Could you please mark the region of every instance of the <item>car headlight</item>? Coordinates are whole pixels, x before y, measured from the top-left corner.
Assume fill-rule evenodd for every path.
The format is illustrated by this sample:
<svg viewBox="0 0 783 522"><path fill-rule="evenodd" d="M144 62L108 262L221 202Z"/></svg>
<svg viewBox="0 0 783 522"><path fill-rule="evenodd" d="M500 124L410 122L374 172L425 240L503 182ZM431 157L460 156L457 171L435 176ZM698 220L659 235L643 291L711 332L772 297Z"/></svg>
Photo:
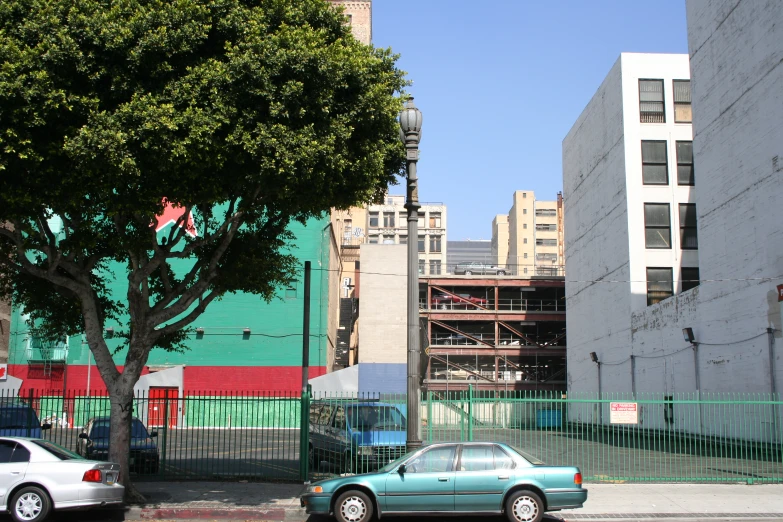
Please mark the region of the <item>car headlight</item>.
<svg viewBox="0 0 783 522"><path fill-rule="evenodd" d="M358 448L358 455L366 456L370 456L373 455L373 448L369 446L363 446Z"/></svg>
<svg viewBox="0 0 783 522"><path fill-rule="evenodd" d="M323 487L319 485L310 485L312 486L308 486L306 492L309 493L322 493L323 491Z"/></svg>

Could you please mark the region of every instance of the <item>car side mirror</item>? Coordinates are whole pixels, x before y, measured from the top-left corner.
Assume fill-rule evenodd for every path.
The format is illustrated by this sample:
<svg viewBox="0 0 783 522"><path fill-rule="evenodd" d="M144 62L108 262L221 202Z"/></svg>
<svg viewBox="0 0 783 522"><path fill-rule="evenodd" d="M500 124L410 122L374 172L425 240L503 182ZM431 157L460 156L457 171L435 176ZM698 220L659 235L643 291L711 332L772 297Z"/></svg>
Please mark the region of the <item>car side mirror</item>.
<svg viewBox="0 0 783 522"><path fill-rule="evenodd" d="M52 427L53 426L49 423L45 423L41 425L41 430L50 430Z"/></svg>
<svg viewBox="0 0 783 522"><path fill-rule="evenodd" d="M87 433L82 432L77 436L81 439L87 439L89 438L87 434Z"/></svg>
<svg viewBox="0 0 783 522"><path fill-rule="evenodd" d="M158 436L158 433L156 431L152 431L149 435L150 438L153 438Z"/></svg>
<svg viewBox="0 0 783 522"><path fill-rule="evenodd" d="M401 464L398 469L398 473L402 475L403 474L406 472L406 468L407 469L405 464Z"/></svg>

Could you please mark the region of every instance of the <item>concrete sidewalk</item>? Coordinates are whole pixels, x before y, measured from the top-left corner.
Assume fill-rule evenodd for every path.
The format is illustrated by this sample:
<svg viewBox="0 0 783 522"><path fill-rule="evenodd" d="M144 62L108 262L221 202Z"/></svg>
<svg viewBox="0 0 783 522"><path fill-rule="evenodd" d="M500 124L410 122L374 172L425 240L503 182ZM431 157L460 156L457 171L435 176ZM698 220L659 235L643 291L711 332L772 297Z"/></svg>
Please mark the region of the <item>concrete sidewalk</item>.
<svg viewBox="0 0 783 522"><path fill-rule="evenodd" d="M769 520L783 520L783 485L693 484L586 484L589 494L584 508L553 513L555 517L567 520L624 520L634 520L660 518L668 520L710 518ZM136 483L137 488L149 499L146 505L126 507L125 520L180 519L299 521L308 519L297 498L304 488L301 484L254 483L242 482L164 482L158 483Z"/></svg>

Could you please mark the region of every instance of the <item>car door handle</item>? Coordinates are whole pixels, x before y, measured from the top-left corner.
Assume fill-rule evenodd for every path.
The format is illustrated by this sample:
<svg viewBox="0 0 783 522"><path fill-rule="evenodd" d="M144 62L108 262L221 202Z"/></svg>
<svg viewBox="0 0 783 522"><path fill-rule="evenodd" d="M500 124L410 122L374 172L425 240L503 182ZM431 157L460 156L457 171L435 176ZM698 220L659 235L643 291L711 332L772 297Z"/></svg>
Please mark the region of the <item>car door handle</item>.
<svg viewBox="0 0 783 522"><path fill-rule="evenodd" d="M497 479L502 480L507 480L511 477L507 475L501 475L497 477L499 478Z"/></svg>
<svg viewBox="0 0 783 522"><path fill-rule="evenodd" d="M18 471L11 471L11 474L16 475L18 475L22 472Z"/></svg>
<svg viewBox="0 0 783 522"><path fill-rule="evenodd" d="M449 478L447 477L440 477L437 479L441 482L448 482L449 480Z"/></svg>

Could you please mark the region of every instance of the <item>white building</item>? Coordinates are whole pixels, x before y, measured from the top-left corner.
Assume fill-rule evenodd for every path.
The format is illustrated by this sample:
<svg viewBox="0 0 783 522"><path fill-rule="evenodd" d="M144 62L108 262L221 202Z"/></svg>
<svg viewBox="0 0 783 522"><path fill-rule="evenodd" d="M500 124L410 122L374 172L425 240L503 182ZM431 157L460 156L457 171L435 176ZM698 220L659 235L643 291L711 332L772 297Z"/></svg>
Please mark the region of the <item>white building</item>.
<svg viewBox="0 0 783 522"><path fill-rule="evenodd" d="M699 279L699 259L697 247L694 174L690 101L689 62L687 55L641 54L622 54L563 142L566 283L568 347L568 385L570 391L598 391L597 368L589 356L592 351L603 364L603 391L693 391L692 366L688 380L681 363L682 379L670 375L675 371L669 358L632 360L631 356L672 352L689 347L678 330L678 339L635 343L637 316L652 308L664 313L671 296L685 292L684 307L698 295L689 290Z"/></svg>
<svg viewBox="0 0 783 522"><path fill-rule="evenodd" d="M447 207L441 203L421 203L421 207L418 212L418 229L419 275L438 275L446 273L447 259ZM366 237L365 242L371 244L407 244L408 240L407 221L407 211L405 207L405 196L397 195L387 195L383 205L368 205L367 210Z"/></svg>
<svg viewBox="0 0 783 522"><path fill-rule="evenodd" d="M658 252L642 247L644 222L630 211L650 201L663 203L643 187L643 197L631 204L630 171L639 161L629 158L629 127L633 102L626 62L645 62L656 57L623 55L564 142L564 180L566 196L566 263L572 283L568 283L569 383L574 390L597 390L597 372L589 357L592 351L601 363L602 391L701 392L770 393L781 389L781 285L783 281L783 183L783 11L778 0L754 1L687 0L692 93L695 187L688 188L669 183L666 203L695 203L698 251L684 251L675 239L691 233L690 227L673 234L672 248ZM662 70L633 67L634 74L645 79L663 79L666 124L640 124L641 140L650 136L648 127L667 127L667 144L686 138L673 118L672 82L688 73L681 64ZM646 281L642 269L672 266L674 295L654 305L669 289ZM742 417L756 416L769 430L752 435L762 439L774 437L775 414L762 408L747 408ZM684 292L677 270L696 266L697 253L700 285ZM691 329L694 345L683 339L683 329ZM671 229L680 228L677 212L672 212ZM670 152L668 162L671 173L675 160ZM647 238L653 233L648 223Z"/></svg>

